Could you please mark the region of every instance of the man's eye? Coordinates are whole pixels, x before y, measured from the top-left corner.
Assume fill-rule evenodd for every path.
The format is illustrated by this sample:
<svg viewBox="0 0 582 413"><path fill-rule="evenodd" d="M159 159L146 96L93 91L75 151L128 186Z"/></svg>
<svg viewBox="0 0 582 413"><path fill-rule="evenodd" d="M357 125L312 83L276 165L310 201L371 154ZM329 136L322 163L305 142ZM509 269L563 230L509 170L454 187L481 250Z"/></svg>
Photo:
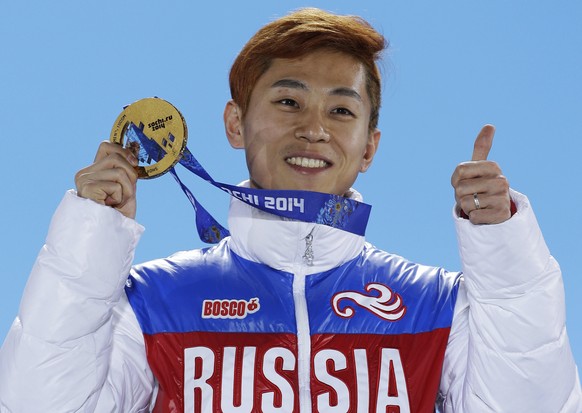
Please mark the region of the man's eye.
<svg viewBox="0 0 582 413"><path fill-rule="evenodd" d="M341 115L353 116L353 113L349 110L345 108L341 107L333 110L332 113L338 114Z"/></svg>
<svg viewBox="0 0 582 413"><path fill-rule="evenodd" d="M292 99L286 98L284 99L278 101L278 102L283 105L288 106L298 107L298 105L296 101Z"/></svg>

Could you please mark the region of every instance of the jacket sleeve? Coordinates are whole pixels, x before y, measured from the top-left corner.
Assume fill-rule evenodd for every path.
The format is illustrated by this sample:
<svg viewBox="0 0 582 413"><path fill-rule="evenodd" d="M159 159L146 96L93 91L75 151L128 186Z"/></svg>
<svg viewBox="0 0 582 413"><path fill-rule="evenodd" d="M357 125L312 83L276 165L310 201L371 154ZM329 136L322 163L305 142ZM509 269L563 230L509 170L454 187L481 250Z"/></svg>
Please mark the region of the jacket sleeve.
<svg viewBox="0 0 582 413"><path fill-rule="evenodd" d="M143 340L136 318L127 301L123 288L133 259L134 249L144 228L111 208L78 197L71 190L61 203L52 220L46 242L37 259L25 289L18 315L12 326L0 351L0 412L106 412L116 411L133 412L145 411L150 401L153 385L153 378L146 361Z"/></svg>
<svg viewBox="0 0 582 413"><path fill-rule="evenodd" d="M582 413L582 394L577 370L570 347L565 324L564 290L559 265L550 254L528 201L524 195L512 191L511 195L519 211L509 220L499 225L474 225L462 218L455 219L464 279L460 288L444 363L440 389L441 411L448 413L457 412L539 412Z"/></svg>

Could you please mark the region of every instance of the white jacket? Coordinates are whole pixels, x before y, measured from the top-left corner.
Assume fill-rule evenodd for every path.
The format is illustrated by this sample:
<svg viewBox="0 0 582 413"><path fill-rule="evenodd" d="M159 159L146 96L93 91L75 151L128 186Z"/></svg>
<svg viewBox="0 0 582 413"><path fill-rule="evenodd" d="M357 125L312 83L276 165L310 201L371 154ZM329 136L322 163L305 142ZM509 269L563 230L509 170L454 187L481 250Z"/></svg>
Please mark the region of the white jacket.
<svg viewBox="0 0 582 413"><path fill-rule="evenodd" d="M19 313L0 351L0 412L147 412L157 385L147 362L141 329L123 290L133 259L134 251L143 229L139 224L115 211L69 192L55 213L46 242L33 269L23 297ZM460 287L442 372L439 403L443 412L503 412L582 413L582 391L566 333L563 285L558 265L550 255L526 197L512 191L518 211L511 219L500 225L477 226L455 216L464 280ZM228 224L233 236L225 241L236 254L251 261L263 262L278 269L293 269L297 250L304 247L304 236L318 225L261 218L258 228L254 223L259 212L234 200ZM335 267L354 257L364 245L364 238L325 227L318 232L337 231L313 248L324 253L314 263L317 271ZM262 231L263 237L250 236L251 229Z"/></svg>

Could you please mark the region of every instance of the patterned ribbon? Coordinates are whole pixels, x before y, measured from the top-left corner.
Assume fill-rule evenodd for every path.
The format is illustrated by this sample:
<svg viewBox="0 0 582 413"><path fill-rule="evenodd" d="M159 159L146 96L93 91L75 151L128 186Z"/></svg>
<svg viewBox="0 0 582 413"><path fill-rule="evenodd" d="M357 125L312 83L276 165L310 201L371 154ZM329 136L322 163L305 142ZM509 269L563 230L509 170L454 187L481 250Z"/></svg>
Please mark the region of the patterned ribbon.
<svg viewBox="0 0 582 413"><path fill-rule="evenodd" d="M240 187L215 181L206 171L186 147L179 163L191 172L234 197L258 209L289 219L326 225L359 235L364 235L371 209L370 205L337 195L309 191L295 190L271 190ZM197 229L201 240L207 243L216 243L229 234L228 230L221 225L206 211L180 179L174 168L170 168L170 172L174 177L191 203L195 211ZM139 127L130 122L126 134L129 140L138 141L147 154L157 162L163 154L156 142L148 138Z"/></svg>

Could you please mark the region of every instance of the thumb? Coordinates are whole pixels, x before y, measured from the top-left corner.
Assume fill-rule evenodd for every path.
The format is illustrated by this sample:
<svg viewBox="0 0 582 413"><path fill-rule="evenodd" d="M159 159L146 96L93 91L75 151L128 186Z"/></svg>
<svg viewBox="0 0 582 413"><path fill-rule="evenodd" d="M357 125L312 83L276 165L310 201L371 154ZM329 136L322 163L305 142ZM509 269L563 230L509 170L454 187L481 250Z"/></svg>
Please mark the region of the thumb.
<svg viewBox="0 0 582 413"><path fill-rule="evenodd" d="M487 160L488 155L492 146L494 134L495 134L495 126L488 124L483 127L475 140L473 153L472 156L472 161Z"/></svg>

